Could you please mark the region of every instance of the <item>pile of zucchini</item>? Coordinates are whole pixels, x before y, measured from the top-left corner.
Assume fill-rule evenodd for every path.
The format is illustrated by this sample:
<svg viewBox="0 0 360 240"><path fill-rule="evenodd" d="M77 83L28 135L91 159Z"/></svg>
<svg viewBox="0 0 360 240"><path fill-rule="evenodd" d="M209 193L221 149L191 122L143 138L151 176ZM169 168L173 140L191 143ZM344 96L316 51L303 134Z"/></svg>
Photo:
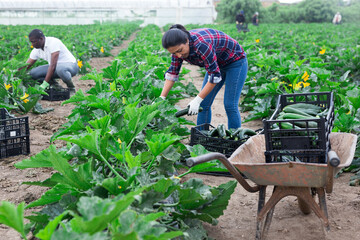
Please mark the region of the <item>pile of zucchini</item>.
<svg viewBox="0 0 360 240"><path fill-rule="evenodd" d="M276 120L284 120L288 119L291 120L314 119L318 119L321 117L325 117L328 113L328 109L322 110L324 109L320 106L316 105L307 103L298 103L294 104L285 106L281 112L277 116ZM316 122L312 121L295 121L294 123L295 127L300 128L305 128L307 127L312 128L316 128L318 127ZM281 128L284 129L293 129L293 125L287 122L281 122Z"/></svg>
<svg viewBox="0 0 360 240"><path fill-rule="evenodd" d="M217 127L210 130L201 130L201 133L208 137L223 138L221 139L233 140L237 141L257 134L254 130L246 128L228 129L227 130L224 124L221 124L217 126Z"/></svg>

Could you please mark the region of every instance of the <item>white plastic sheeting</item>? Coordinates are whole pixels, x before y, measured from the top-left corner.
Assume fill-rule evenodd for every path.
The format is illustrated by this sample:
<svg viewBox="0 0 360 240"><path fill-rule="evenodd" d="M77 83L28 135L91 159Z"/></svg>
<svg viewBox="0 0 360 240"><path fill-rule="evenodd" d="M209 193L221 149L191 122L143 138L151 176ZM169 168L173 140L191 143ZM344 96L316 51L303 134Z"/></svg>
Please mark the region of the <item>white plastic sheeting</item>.
<svg viewBox="0 0 360 240"><path fill-rule="evenodd" d="M216 17L216 13L212 0L105 0L101 1L91 0L34 0L30 1L26 0L0 0L0 24L12 25L23 24L90 24L96 21L104 22L105 21L128 20L143 20L145 24L155 24L162 26L169 23L193 24L202 24L213 23Z"/></svg>

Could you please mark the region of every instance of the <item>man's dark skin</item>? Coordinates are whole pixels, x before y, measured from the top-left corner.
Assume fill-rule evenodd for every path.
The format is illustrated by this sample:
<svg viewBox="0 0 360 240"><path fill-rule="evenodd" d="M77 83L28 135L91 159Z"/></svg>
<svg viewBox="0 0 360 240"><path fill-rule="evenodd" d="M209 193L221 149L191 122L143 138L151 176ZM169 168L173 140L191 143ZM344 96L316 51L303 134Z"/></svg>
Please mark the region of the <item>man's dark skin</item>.
<svg viewBox="0 0 360 240"><path fill-rule="evenodd" d="M51 62L48 69L46 76L44 80L44 82L45 80L48 84L51 79L55 71L59 55L60 52L58 51L51 54ZM44 50L45 41L45 37L36 38L34 37L30 37L29 40L31 42L33 47L37 49L42 48L40 49ZM37 61L30 58L29 58L26 63L28 63L27 68L27 70L32 67L32 65ZM22 68L18 69L21 70Z"/></svg>

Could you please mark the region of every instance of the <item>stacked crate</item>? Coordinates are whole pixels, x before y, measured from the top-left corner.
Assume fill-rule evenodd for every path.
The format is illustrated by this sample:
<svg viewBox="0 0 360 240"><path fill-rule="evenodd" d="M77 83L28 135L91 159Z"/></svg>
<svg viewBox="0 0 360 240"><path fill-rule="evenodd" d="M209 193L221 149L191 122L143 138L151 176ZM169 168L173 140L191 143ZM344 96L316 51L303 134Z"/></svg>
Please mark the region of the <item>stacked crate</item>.
<svg viewBox="0 0 360 240"><path fill-rule="evenodd" d="M23 154L30 154L30 137L29 130L28 117L14 117L10 115L6 108L0 108L0 118L1 116L0 123L0 159Z"/></svg>

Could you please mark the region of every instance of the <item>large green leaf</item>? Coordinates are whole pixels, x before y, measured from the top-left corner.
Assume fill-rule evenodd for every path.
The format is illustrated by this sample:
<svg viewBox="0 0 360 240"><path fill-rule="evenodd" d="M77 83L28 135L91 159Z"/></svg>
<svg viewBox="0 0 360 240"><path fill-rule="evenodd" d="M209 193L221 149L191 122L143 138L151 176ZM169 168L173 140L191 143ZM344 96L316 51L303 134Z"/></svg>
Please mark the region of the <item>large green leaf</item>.
<svg viewBox="0 0 360 240"><path fill-rule="evenodd" d="M159 155L167 148L176 141L180 140L182 138L179 136L171 134L159 133L157 134L153 134L150 140L145 140L147 145L148 145L150 150L155 157Z"/></svg>
<svg viewBox="0 0 360 240"><path fill-rule="evenodd" d="M52 142L60 136L64 135L71 134L78 132L80 130L86 129L84 124L81 120L77 114L77 116L74 121L73 119L69 122L64 125L61 129L52 136L50 140Z"/></svg>
<svg viewBox="0 0 360 240"><path fill-rule="evenodd" d="M139 108L136 107L136 104L133 104L126 106L125 110L124 119L127 123L127 127L119 130L119 134L121 141L126 142L127 145L131 144L136 136L143 130L160 111L156 109L160 104L160 102L152 105L145 105Z"/></svg>
<svg viewBox="0 0 360 240"><path fill-rule="evenodd" d="M19 232L21 236L25 239L26 239L26 235L24 227L24 207L25 203L24 202L20 203L17 207L11 203L6 201L2 201L0 207L0 223L8 226Z"/></svg>
<svg viewBox="0 0 360 240"><path fill-rule="evenodd" d="M22 169L29 168L47 167L51 167L56 170L62 175L64 183L81 190L86 190L91 187L90 180L92 177L90 166L90 163L83 164L75 167L70 165L67 158L65 158L65 152L56 152L56 147L51 144L49 148L32 157L21 162L15 164L15 167Z"/></svg>
<svg viewBox="0 0 360 240"><path fill-rule="evenodd" d="M26 208L30 208L38 206L42 206L50 204L55 203L61 200L62 196L69 192L75 192L75 188L74 190L73 188L63 184L57 184L56 186L50 189L43 194L40 198L33 202L29 203L26 207Z"/></svg>
<svg viewBox="0 0 360 240"><path fill-rule="evenodd" d="M74 214L74 218L70 221L72 229L78 232L86 232L92 234L99 232L103 230L114 220L120 215L120 213L127 209L134 200L136 195L137 195L144 190L141 188L117 199L103 199L96 197L84 197L80 198L78 205L78 210L81 216Z"/></svg>
<svg viewBox="0 0 360 240"><path fill-rule="evenodd" d="M136 212L131 210L127 210L121 214L119 221L120 224L117 227L114 236L115 239L122 239L127 236L138 236L134 239L155 239L160 240L171 239L182 235L181 231L170 232L166 232L166 228L160 226L156 221L159 218L165 215L163 212L151 213L147 215L141 215Z"/></svg>
<svg viewBox="0 0 360 240"><path fill-rule="evenodd" d="M219 192L218 193L213 201L200 211L203 213L206 213L210 215L215 218L217 218L222 215L227 206L231 196L234 191L237 184L237 182L235 181L229 181L228 183L222 184L215 189Z"/></svg>
<svg viewBox="0 0 360 240"><path fill-rule="evenodd" d="M80 147L88 150L92 153L99 156L101 155L100 145L99 143L101 130L92 130L91 128L87 127L86 126L87 131L88 132L78 136L64 136L59 138L59 139L74 143L75 144L79 145Z"/></svg>
<svg viewBox="0 0 360 240"><path fill-rule="evenodd" d="M61 221L68 212L66 211L64 212L58 216L53 220L49 222L45 228L38 232L40 233L36 234L36 237L42 240L49 240L53 239L52 236L52 235Z"/></svg>
<svg viewBox="0 0 360 240"><path fill-rule="evenodd" d="M357 112L358 109L360 109L360 89L358 88L354 88L354 89L347 91L346 94L348 98L348 99L351 103L354 108L354 112Z"/></svg>

